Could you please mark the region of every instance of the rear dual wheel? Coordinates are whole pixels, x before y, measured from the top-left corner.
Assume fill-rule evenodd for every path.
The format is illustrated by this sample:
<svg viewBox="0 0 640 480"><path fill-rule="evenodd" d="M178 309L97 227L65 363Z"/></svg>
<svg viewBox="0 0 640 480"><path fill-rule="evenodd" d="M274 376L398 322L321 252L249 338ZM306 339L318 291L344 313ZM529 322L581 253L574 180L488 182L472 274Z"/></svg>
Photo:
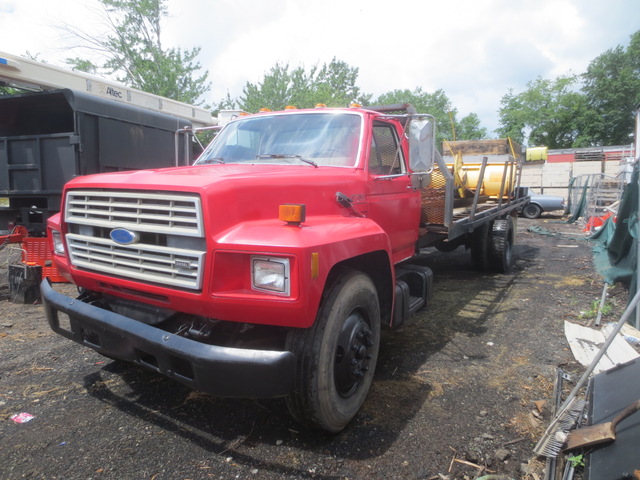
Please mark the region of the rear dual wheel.
<svg viewBox="0 0 640 480"><path fill-rule="evenodd" d="M481 225L474 230L471 235L471 258L473 267L479 271L487 271L489 264L489 233L492 223L486 223Z"/></svg>
<svg viewBox="0 0 640 480"><path fill-rule="evenodd" d="M480 271L495 271L499 273L509 273L513 264L512 250L514 241L514 232L512 217L508 216L479 226L471 233L471 257L474 268Z"/></svg>
<svg viewBox="0 0 640 480"><path fill-rule="evenodd" d="M380 310L376 288L368 276L352 269L341 269L323 296L321 307L314 325L306 329L292 329L287 336L286 348L296 355L296 371L293 388L286 400L289 411L297 421L308 426L332 432L338 432L344 429L357 413L365 399L372 381L378 354L380 335Z"/></svg>
<svg viewBox="0 0 640 480"><path fill-rule="evenodd" d="M495 220L492 225L491 234L489 256L489 262L490 268L499 273L510 273L513 262L512 249L514 241L514 231L512 218L508 216L506 218Z"/></svg>

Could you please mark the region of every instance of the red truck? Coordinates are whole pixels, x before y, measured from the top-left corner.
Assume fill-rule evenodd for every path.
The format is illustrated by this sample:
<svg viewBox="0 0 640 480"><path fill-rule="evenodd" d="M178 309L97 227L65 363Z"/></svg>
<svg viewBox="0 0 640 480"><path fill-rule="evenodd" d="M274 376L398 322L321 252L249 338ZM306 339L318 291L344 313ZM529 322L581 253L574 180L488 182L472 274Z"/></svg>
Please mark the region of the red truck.
<svg viewBox="0 0 640 480"><path fill-rule="evenodd" d="M150 368L191 387L221 397L284 397L294 419L308 426L337 433L346 427L361 407L371 384L378 355L381 326L398 327L408 315L426 306L432 287L431 269L410 262L418 253L431 246L447 251L462 245L471 249L473 263L481 269L510 270L514 232L513 218L527 198L512 198L503 193L511 190L518 173L517 162L505 163L502 190L498 197L484 199L480 189L460 207L452 174L435 149L433 116L416 113L409 104L379 108L311 109L261 113L242 117L226 125L192 166L128 172L107 173L75 178L65 185L61 212L49 219L48 228L59 272L80 288L80 296L74 299L58 293L46 279L41 284L42 298L52 330L111 358L129 361Z"/></svg>

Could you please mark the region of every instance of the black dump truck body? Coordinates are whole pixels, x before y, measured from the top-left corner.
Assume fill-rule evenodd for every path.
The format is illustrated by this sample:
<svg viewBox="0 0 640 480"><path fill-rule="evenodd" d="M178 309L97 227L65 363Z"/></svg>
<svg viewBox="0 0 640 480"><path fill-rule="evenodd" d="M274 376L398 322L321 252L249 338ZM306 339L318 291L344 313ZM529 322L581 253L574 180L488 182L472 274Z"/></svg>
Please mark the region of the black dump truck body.
<svg viewBox="0 0 640 480"><path fill-rule="evenodd" d="M191 160L191 146L185 135L176 136L176 131L192 125L188 120L67 89L6 96L0 96L0 232L8 230L11 224L25 225L33 235L45 232L47 217L59 210L62 186L74 176L114 171L158 168L189 164Z"/></svg>

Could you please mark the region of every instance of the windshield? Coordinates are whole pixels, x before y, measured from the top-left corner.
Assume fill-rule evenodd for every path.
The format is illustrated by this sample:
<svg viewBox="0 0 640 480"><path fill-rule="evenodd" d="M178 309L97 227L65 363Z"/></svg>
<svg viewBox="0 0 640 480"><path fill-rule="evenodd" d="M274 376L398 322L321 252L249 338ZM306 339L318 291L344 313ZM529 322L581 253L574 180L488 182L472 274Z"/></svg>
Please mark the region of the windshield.
<svg viewBox="0 0 640 480"><path fill-rule="evenodd" d="M294 164L318 166L333 166L354 167L357 161L362 119L359 115L348 113L330 113L306 113L262 115L251 116L228 124L218 135L203 153L195 164L226 163L275 164Z"/></svg>

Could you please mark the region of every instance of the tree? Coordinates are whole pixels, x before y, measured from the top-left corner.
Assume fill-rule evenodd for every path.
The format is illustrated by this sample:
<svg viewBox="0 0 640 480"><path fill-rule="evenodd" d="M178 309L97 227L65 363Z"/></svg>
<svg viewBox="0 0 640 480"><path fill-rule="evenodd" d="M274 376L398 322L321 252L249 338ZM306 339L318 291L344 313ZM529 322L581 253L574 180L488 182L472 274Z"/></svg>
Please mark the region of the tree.
<svg viewBox="0 0 640 480"><path fill-rule="evenodd" d="M487 133L485 129L480 127L479 117L475 114L471 114L457 122L457 109L453 107L450 100L441 88L432 93L424 92L419 86L412 91L407 89L391 91L381 95L375 100L378 105L410 103L418 112L431 114L435 117L437 126L436 134L437 138L437 144L441 145L443 140L463 140L485 138Z"/></svg>
<svg viewBox="0 0 640 480"><path fill-rule="evenodd" d="M497 131L501 137L510 137L518 142L530 145L543 145L552 148L567 148L579 146L586 141L581 134L586 116L586 109L585 98L576 88L578 81L578 77L574 75L556 77L555 81L539 77L535 80L528 83L526 91L515 95L511 89L502 99L499 114L501 127Z"/></svg>
<svg viewBox="0 0 640 480"><path fill-rule="evenodd" d="M330 63L321 67L315 76L315 81L318 86L328 91L333 92L332 99L333 102L338 102L337 105L347 105L352 102L358 102L363 103L369 100L370 95L363 94L358 86L356 85L359 69L355 67L351 67L345 62L338 60L334 57Z"/></svg>
<svg viewBox="0 0 640 480"><path fill-rule="evenodd" d="M73 70L87 73L92 74L97 74L98 68L92 61L78 57L73 58L67 58L65 61L66 64L70 66Z"/></svg>
<svg viewBox="0 0 640 480"><path fill-rule="evenodd" d="M508 93L501 98L499 113L501 127L496 130L499 136L504 137L509 137L521 144L525 144L525 130L527 126L527 115L523 112L524 107L519 96L514 94L513 89L509 89Z"/></svg>
<svg viewBox="0 0 640 480"><path fill-rule="evenodd" d="M291 104L293 80L292 80L288 65L282 65L278 63L264 76L262 82L255 84L247 82L243 88L242 94L238 99L238 103L241 109L251 112L256 112L263 108L268 108L272 110L281 110Z"/></svg>
<svg viewBox="0 0 640 480"><path fill-rule="evenodd" d="M228 90L225 97L217 102L214 103L212 107L212 115L217 116L221 110L234 110L238 108L236 100L232 99Z"/></svg>
<svg viewBox="0 0 640 480"><path fill-rule="evenodd" d="M552 148L563 148L611 145L623 145L631 142L634 126L634 113L640 101L640 30L631 36L630 44L626 49L621 46L606 51L591 62L586 72L580 75L561 76L552 80L539 78L527 84L527 89L517 95L511 90L502 98L499 113L501 126L497 132L502 136L510 136L517 141L531 145L543 145Z"/></svg>
<svg viewBox="0 0 640 480"><path fill-rule="evenodd" d="M330 63L313 67L307 72L302 66L291 70L288 64L276 63L259 83L246 82L242 94L237 101L239 108L249 112L255 112L263 108L280 111L290 104L299 108L311 108L319 104L334 107L346 106L354 102L367 106L381 104L411 103L421 113L433 113L439 127L437 134L439 141L453 138L453 131L458 131L458 139L477 139L486 137L487 131L481 127L477 114L471 114L459 121L455 118L458 113L442 89L430 94L417 87L414 91L406 90L396 90L383 94L372 102L372 95L363 93L357 85L358 69L338 60L334 57ZM234 104L227 94L227 99L221 101L218 105L223 106Z"/></svg>
<svg viewBox="0 0 640 480"><path fill-rule="evenodd" d="M487 138L487 128L481 127L478 115L474 113L471 113L461 119L456 130L456 140L477 140Z"/></svg>
<svg viewBox="0 0 640 480"><path fill-rule="evenodd" d="M300 108L311 108L319 104L324 104L330 107L347 106L354 101L364 102L369 100L370 96L362 93L356 84L358 73L358 69L334 58L330 63L312 67L308 72L301 65L291 71L288 64L277 63L264 76L261 82L256 83L248 82L243 86L243 91L237 102L240 108L249 112L255 112L263 108L268 108L272 110L281 110L290 105Z"/></svg>
<svg viewBox="0 0 640 480"><path fill-rule="evenodd" d="M83 41L84 47L103 56L104 62L96 65L93 61L76 57L67 59L67 63L77 70L93 73L103 73L109 76L114 75L118 81L144 91L187 103L198 105L203 104L202 97L210 88L207 71L198 75L202 65L195 60L200 52L200 46L187 50L179 48L163 48L161 41L161 19L167 15L166 0L99 0L104 12L105 23L108 33L103 37L91 35L68 26L65 28Z"/></svg>
<svg viewBox="0 0 640 480"><path fill-rule="evenodd" d="M586 71L582 76L584 82L583 91L587 98L590 120L586 127L585 136L588 136L592 144L605 145L622 145L630 143L634 130L634 113L640 101L640 30L631 36L631 40L627 50L620 46L606 51L591 62Z"/></svg>

